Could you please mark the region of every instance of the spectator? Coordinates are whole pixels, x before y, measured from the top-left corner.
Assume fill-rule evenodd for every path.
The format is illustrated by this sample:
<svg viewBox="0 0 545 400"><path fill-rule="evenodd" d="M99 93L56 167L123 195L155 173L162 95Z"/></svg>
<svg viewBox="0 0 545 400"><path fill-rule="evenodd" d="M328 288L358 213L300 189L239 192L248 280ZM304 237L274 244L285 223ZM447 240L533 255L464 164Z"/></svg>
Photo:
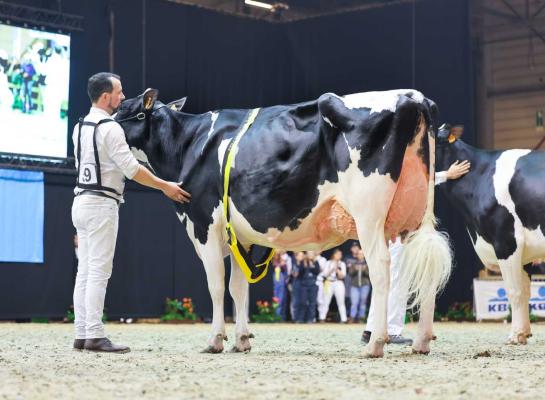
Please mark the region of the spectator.
<svg viewBox="0 0 545 400"><path fill-rule="evenodd" d="M333 295L335 295L341 322L347 322L346 309L344 300L345 296L345 288L343 280L346 275L346 265L342 260L342 253L340 249L335 249L330 259L326 264L323 270L320 274L323 282L318 294L320 307L319 308L319 318L320 322L325 322L325 321Z"/></svg>
<svg viewBox="0 0 545 400"><path fill-rule="evenodd" d="M288 308L287 305L288 296L287 287L288 274L287 265L287 261L288 255L284 252L277 252L273 259L273 266L274 270L273 277L273 287L274 297L278 299L278 307L276 311L277 315L281 317L282 321L286 321Z"/></svg>
<svg viewBox="0 0 545 400"><path fill-rule="evenodd" d="M344 260L348 272L353 264L356 262L358 252L362 249L357 241L353 241L350 246L350 253ZM351 297L351 280L352 280L351 276L347 273L344 279L345 289L345 302L347 309L351 309L352 304Z"/></svg>
<svg viewBox="0 0 545 400"><path fill-rule="evenodd" d="M369 271L368 266L365 260L363 251L360 249L357 253L357 257L355 261L351 263L348 268L348 272L351 282L350 294L351 298L350 320L354 322L359 322L359 320L365 318L367 302L370 289Z"/></svg>
<svg viewBox="0 0 545 400"><path fill-rule="evenodd" d="M295 313L295 321L298 323L309 323L315 321L316 305L316 278L319 273L319 264L310 259L308 255L303 252L297 252L293 275L294 279L293 284L294 303Z"/></svg>

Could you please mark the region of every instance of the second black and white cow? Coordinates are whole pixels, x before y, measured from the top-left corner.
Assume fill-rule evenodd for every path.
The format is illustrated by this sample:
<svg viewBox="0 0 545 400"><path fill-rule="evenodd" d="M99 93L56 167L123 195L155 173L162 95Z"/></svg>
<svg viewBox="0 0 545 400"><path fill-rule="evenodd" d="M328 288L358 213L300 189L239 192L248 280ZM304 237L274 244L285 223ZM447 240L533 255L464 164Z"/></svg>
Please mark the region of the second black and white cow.
<svg viewBox="0 0 545 400"><path fill-rule="evenodd" d="M366 350L369 356L382 356L387 337L386 318L390 260L386 240L399 234L417 233L409 237L405 252L409 261L402 269L422 310L418 337L413 348L420 353L429 353L435 295L448 279L450 268L450 251L447 240L434 229L433 216L434 144L436 106L419 92L412 90L362 93L341 97L331 94L322 95L318 100L292 105L267 107L259 110L256 118L238 144L230 174L229 213L239 241L247 247L252 244L288 250L322 250L336 246L351 238L360 240L369 265L377 317L377 327ZM227 245L226 218L223 208L223 184L222 165L229 144L245 124L250 110L221 110L198 115L187 114L156 101L157 91L149 89L142 96L124 101L116 117L125 130L129 145L161 178L181 182L193 199L186 205L176 205L178 214L205 267L213 305L212 333L207 351L222 352L225 333L223 309L224 287L224 257L231 255L230 289L238 315L244 315L248 283ZM246 318L237 318L235 352L251 349Z"/></svg>
<svg viewBox="0 0 545 400"><path fill-rule="evenodd" d="M528 338L531 334L528 307L530 296L530 280L528 274L522 269L524 265L536 259L545 257L545 152L519 149L500 151L488 151L477 149L458 139L458 134L448 126L442 126L439 132L437 143L437 170L446 170L455 160L468 160L471 164L471 171L458 180L451 180L441 186L448 199L463 215L476 252L483 263L499 266L507 288L508 297L512 307L512 325L508 343L515 344L526 344Z"/></svg>

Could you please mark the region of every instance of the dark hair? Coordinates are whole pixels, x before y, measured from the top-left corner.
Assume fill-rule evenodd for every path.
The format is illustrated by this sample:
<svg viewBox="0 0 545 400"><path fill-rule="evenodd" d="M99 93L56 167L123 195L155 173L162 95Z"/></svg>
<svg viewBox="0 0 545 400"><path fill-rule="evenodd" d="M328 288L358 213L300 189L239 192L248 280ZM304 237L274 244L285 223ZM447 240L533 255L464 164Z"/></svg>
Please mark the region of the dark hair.
<svg viewBox="0 0 545 400"><path fill-rule="evenodd" d="M95 103L100 97L104 93L111 93L113 90L113 85L110 78L114 78L120 80L120 76L112 73L106 72L101 72L96 74L95 74L89 78L88 83L87 89L88 95L92 103Z"/></svg>

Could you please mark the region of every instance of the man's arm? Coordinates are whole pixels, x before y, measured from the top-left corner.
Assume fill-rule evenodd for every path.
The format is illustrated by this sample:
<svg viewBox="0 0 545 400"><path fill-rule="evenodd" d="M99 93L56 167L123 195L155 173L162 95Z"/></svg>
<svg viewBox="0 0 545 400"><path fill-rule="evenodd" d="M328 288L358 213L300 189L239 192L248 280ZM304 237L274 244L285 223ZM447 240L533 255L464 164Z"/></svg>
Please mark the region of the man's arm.
<svg viewBox="0 0 545 400"><path fill-rule="evenodd" d="M458 160L449 167L447 171L436 172L435 177L435 184L436 186L447 181L453 179L457 179L468 173L470 169L471 165L469 161L465 160L460 163Z"/></svg>
<svg viewBox="0 0 545 400"><path fill-rule="evenodd" d="M141 165L140 164L137 172L132 179L141 184L146 186L160 190L168 197L173 200L184 203L185 202L189 202L190 198L190 194L181 188L177 183L165 181L152 174L148 169Z"/></svg>
<svg viewBox="0 0 545 400"><path fill-rule="evenodd" d="M130 150L125 138L123 130L117 123L112 123L110 131L105 135L106 147L109 156L126 177L146 186L160 190L168 197L175 201L182 202L189 202L190 194L183 190L177 183L165 181L154 175L144 166L140 165Z"/></svg>

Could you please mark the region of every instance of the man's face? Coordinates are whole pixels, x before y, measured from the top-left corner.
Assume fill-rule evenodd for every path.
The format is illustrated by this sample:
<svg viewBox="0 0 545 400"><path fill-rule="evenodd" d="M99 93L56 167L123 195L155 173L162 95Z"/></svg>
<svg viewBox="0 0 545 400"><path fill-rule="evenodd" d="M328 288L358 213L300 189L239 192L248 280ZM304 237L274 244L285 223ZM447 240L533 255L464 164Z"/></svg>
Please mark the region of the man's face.
<svg viewBox="0 0 545 400"><path fill-rule="evenodd" d="M125 98L123 93L121 84L120 80L114 78L110 78L113 86L113 89L111 93L105 93L108 97L108 107L111 111L111 114L116 113L121 103Z"/></svg>

